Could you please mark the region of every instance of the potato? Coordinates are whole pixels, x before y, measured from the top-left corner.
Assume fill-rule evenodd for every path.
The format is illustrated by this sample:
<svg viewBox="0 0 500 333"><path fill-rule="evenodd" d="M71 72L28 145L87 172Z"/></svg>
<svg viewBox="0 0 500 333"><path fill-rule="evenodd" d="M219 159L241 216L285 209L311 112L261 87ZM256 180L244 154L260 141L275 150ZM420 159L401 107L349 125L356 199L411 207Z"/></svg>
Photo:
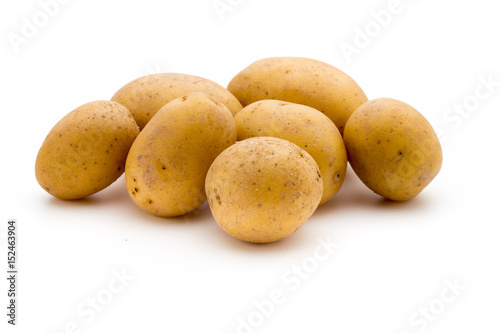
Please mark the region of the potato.
<svg viewBox="0 0 500 333"><path fill-rule="evenodd" d="M357 83L345 73L333 66L313 59L292 57L275 57L262 59L253 63L234 77L228 85L228 90L245 106L257 101L265 99L276 99L310 106L322 112L332 120L342 134L345 123L355 109L368 99Z"/></svg>
<svg viewBox="0 0 500 333"><path fill-rule="evenodd" d="M430 124L417 110L403 102L387 98L381 98L366 102L354 112L345 127L344 138L350 164L363 183L376 193L386 198L397 201L405 201L418 195L432 180L438 173L442 164L442 150L437 136Z"/></svg>
<svg viewBox="0 0 500 333"><path fill-rule="evenodd" d="M172 100L186 95L193 92L204 92L211 96L223 104L234 114L239 111L242 107L238 100L228 91L223 87L216 83L207 79L191 75L174 73L160 73L145 76L137 79L127 84L117 91L111 99L123 105L129 109L141 130L160 108Z"/></svg>
<svg viewBox="0 0 500 333"><path fill-rule="evenodd" d="M209 205L216 221L224 231L241 240L254 243L267 243L277 241L294 233L313 213L321 200L323 187L320 171L314 159L305 151L296 145L283 139L268 137L256 137L240 141L226 150L216 158L209 170L206 179L206 189Z"/></svg>
<svg viewBox="0 0 500 333"><path fill-rule="evenodd" d="M36 178L42 188L55 197L68 200L84 198L105 188L115 181L124 171L127 154L139 131L138 127L129 111L119 103L108 101L95 101L81 106L69 113L56 124L48 134L37 155L35 168Z"/></svg>
<svg viewBox="0 0 500 333"><path fill-rule="evenodd" d="M251 137L262 136L276 137L290 141L307 151L314 159L318 165L323 179L323 194L320 205L332 198L339 190L345 177L347 165L347 156L343 140L337 128L331 120L319 111L308 106L276 100L263 100L251 104L242 109L235 117L237 129L238 140L243 140Z"/></svg>
<svg viewBox="0 0 500 333"><path fill-rule="evenodd" d="M127 188L131 198L140 208L157 216L177 216L191 212L206 200L205 189L205 180L206 174L213 160L225 149L236 142L236 128L233 116L228 108L205 93L197 92L174 100L163 106L141 132L132 146L127 159L125 175Z"/></svg>

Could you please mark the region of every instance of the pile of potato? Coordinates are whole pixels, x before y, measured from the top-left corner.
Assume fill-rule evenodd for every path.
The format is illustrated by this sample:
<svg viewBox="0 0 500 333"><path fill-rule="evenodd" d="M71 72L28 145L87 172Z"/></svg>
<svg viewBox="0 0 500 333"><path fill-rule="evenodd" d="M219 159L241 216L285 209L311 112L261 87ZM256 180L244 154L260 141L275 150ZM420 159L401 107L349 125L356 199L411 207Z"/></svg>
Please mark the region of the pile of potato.
<svg viewBox="0 0 500 333"><path fill-rule="evenodd" d="M207 200L216 221L223 230L241 240L256 243L268 243L287 237L301 227L320 205L332 199L343 185L348 161L359 178L374 192L390 200L405 201L418 195L439 172L442 162L442 151L438 138L428 121L416 110L403 102L386 98L369 100L356 82L345 73L326 63L307 58L277 57L256 61L235 76L226 89L211 80L190 75L169 73L148 75L132 81L117 91L110 101L95 101L79 107L60 120L48 134L37 155L35 170L37 179L42 188L55 197L67 200L79 199L93 194L109 186L124 172L128 194L137 206L154 215L168 217L190 213Z"/></svg>

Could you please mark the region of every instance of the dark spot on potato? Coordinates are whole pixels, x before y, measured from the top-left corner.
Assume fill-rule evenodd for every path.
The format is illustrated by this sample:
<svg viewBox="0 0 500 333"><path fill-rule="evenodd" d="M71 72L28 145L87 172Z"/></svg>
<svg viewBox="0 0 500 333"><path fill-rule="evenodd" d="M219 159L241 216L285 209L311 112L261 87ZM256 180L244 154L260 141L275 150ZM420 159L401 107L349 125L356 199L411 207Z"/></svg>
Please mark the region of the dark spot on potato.
<svg viewBox="0 0 500 333"><path fill-rule="evenodd" d="M336 182L340 180L340 175L341 174L337 173L334 178L334 179Z"/></svg>
<svg viewBox="0 0 500 333"><path fill-rule="evenodd" d="M381 140L377 140L377 144L381 144Z"/></svg>
<svg viewBox="0 0 500 333"><path fill-rule="evenodd" d="M148 199L147 202L150 206L153 202L153 200L152 199Z"/></svg>
<svg viewBox="0 0 500 333"><path fill-rule="evenodd" d="M137 158L138 160L142 159L143 155L139 155Z"/></svg>
<svg viewBox="0 0 500 333"><path fill-rule="evenodd" d="M262 204L258 204L259 209L261 206L262 208Z"/></svg>
<svg viewBox="0 0 500 333"><path fill-rule="evenodd" d="M134 190L137 194L139 191L140 190L136 187L135 186Z"/></svg>

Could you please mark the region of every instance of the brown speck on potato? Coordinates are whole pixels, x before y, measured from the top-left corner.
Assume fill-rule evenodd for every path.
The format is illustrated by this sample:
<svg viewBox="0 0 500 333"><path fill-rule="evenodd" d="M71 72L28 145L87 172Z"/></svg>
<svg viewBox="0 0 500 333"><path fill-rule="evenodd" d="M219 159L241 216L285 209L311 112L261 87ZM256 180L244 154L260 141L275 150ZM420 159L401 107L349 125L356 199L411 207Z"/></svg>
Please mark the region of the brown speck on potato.
<svg viewBox="0 0 500 333"><path fill-rule="evenodd" d="M221 203L221 199L219 195L217 193L215 197L215 198L218 204L221 205L222 201Z"/></svg>

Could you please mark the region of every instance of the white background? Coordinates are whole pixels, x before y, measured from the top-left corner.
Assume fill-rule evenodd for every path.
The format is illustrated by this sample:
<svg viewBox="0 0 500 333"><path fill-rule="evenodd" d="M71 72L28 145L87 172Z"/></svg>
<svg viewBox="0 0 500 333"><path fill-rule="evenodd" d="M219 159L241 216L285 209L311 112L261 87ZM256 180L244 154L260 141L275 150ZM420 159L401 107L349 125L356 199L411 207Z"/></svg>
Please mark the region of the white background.
<svg viewBox="0 0 500 333"><path fill-rule="evenodd" d="M498 125L500 121L500 54L498 9L491 0L461 1L402 0L382 27L373 14L391 8L390 1L309 1L221 0L231 8L220 16L210 0L188 1L122 1L72 0L52 8L48 20L39 1L2 1L0 8L1 174L0 260L3 273L0 284L1 332L371 332L498 332L500 328L500 232L498 206ZM445 161L438 177L414 200L398 204L385 201L363 186L351 171L338 195L319 209L297 233L282 241L265 246L243 243L224 233L215 223L206 205L187 218L157 218L138 209L128 197L122 177L108 189L76 203L56 200L39 187L34 176L34 159L43 140L54 124L67 113L86 102L110 98L122 85L140 76L156 72L177 72L203 76L226 86L230 79L253 61L270 56L303 56L325 61L345 71L359 83L369 98L390 97L407 102L425 115L441 135ZM7 220L17 219L19 236L18 326L7 325L6 239ZM322 242L336 242L338 246L331 254L317 247ZM349 44L358 49L349 60L340 47ZM269 305L271 294L281 294L280 304ZM24 25L35 21L40 27L30 33ZM114 275L124 273L130 279L120 284ZM369 29L370 38L363 40L359 30ZM14 35L25 40L15 47L11 40ZM89 305L94 297L98 303L95 310ZM466 110L460 114L453 111L456 106ZM450 284L459 284L458 290L449 289ZM485 86L482 80L494 81Z"/></svg>

